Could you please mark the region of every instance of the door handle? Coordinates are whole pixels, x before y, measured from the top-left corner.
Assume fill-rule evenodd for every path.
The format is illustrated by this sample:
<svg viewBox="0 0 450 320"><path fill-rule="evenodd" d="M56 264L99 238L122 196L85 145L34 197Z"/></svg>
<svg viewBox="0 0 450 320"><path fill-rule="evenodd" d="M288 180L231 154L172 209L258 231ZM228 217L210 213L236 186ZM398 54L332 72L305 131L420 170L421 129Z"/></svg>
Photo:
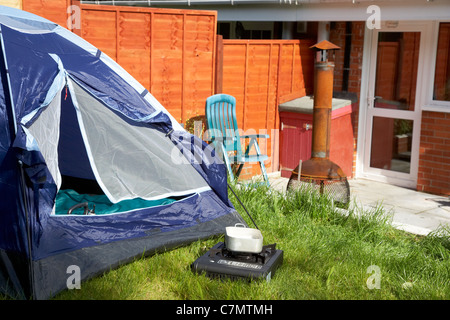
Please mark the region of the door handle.
<svg viewBox="0 0 450 320"><path fill-rule="evenodd" d="M369 101L373 101L377 99L382 99L382 97L380 96L375 96L371 97L373 96L368 96L367 100Z"/></svg>
<svg viewBox="0 0 450 320"><path fill-rule="evenodd" d="M374 104L375 100L379 99L383 99L382 98L381 96L368 96L367 99L367 107L370 108L374 108Z"/></svg>

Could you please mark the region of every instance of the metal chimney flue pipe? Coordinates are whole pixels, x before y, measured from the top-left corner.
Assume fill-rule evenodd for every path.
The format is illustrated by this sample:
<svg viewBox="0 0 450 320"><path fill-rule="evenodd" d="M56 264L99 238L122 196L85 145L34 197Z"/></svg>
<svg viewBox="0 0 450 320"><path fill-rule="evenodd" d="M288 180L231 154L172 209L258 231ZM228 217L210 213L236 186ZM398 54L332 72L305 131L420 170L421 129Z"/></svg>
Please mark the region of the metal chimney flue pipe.
<svg viewBox="0 0 450 320"><path fill-rule="evenodd" d="M334 62L326 61L315 62L314 93L313 122L312 143L311 156L314 158L329 158L330 154L330 138L331 118L332 106L333 82Z"/></svg>

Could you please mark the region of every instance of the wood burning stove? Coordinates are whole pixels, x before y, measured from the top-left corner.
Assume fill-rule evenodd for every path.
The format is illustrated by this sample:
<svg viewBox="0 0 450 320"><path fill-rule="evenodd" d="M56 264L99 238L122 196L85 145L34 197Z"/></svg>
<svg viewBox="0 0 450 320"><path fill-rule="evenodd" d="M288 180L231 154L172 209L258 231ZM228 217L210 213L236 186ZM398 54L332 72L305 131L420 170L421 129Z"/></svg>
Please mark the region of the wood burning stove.
<svg viewBox="0 0 450 320"><path fill-rule="evenodd" d="M333 89L333 82L334 62L330 61L325 57L328 51L340 48L326 40L324 40L311 47L320 53L320 58L315 62L314 96L311 157L309 160L302 162L293 170L287 186L288 190L296 189L306 186L311 187L319 192L328 196L337 204L346 208L350 201L350 189L346 175L338 165L329 159L330 153L330 140L331 120Z"/></svg>

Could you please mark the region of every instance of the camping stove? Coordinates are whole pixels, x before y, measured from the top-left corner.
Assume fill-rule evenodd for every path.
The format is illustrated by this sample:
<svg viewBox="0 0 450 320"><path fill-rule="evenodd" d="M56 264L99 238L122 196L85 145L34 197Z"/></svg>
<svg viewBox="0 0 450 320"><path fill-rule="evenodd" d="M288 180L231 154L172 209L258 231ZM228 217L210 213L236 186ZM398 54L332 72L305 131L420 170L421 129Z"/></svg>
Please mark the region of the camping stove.
<svg viewBox="0 0 450 320"><path fill-rule="evenodd" d="M262 251L258 253L239 252L228 250L223 242L219 242L206 253L191 264L191 270L199 274L204 273L210 278L229 279L235 280L240 279L265 279L269 282L276 270L282 264L283 256L283 251L276 249L276 244L267 245L262 247Z"/></svg>

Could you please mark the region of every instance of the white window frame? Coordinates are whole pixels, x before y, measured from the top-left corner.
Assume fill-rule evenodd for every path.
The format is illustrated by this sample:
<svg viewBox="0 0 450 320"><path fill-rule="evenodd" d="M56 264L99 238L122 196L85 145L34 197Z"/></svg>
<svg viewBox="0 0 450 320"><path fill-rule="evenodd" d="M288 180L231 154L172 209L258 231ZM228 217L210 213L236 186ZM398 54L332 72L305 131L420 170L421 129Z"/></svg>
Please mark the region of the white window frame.
<svg viewBox="0 0 450 320"><path fill-rule="evenodd" d="M441 22L450 22L450 20L441 20L439 21L434 21L432 28L433 28L432 35L433 33L433 37L431 40L431 44L429 49L429 56L432 57L427 63L428 65L424 67L429 69L428 76L430 78L425 80L428 85L426 97L426 103L422 107L422 111L428 111L450 113L450 101L436 100L433 99L434 85L436 62L437 54L437 50L439 31L439 26Z"/></svg>

